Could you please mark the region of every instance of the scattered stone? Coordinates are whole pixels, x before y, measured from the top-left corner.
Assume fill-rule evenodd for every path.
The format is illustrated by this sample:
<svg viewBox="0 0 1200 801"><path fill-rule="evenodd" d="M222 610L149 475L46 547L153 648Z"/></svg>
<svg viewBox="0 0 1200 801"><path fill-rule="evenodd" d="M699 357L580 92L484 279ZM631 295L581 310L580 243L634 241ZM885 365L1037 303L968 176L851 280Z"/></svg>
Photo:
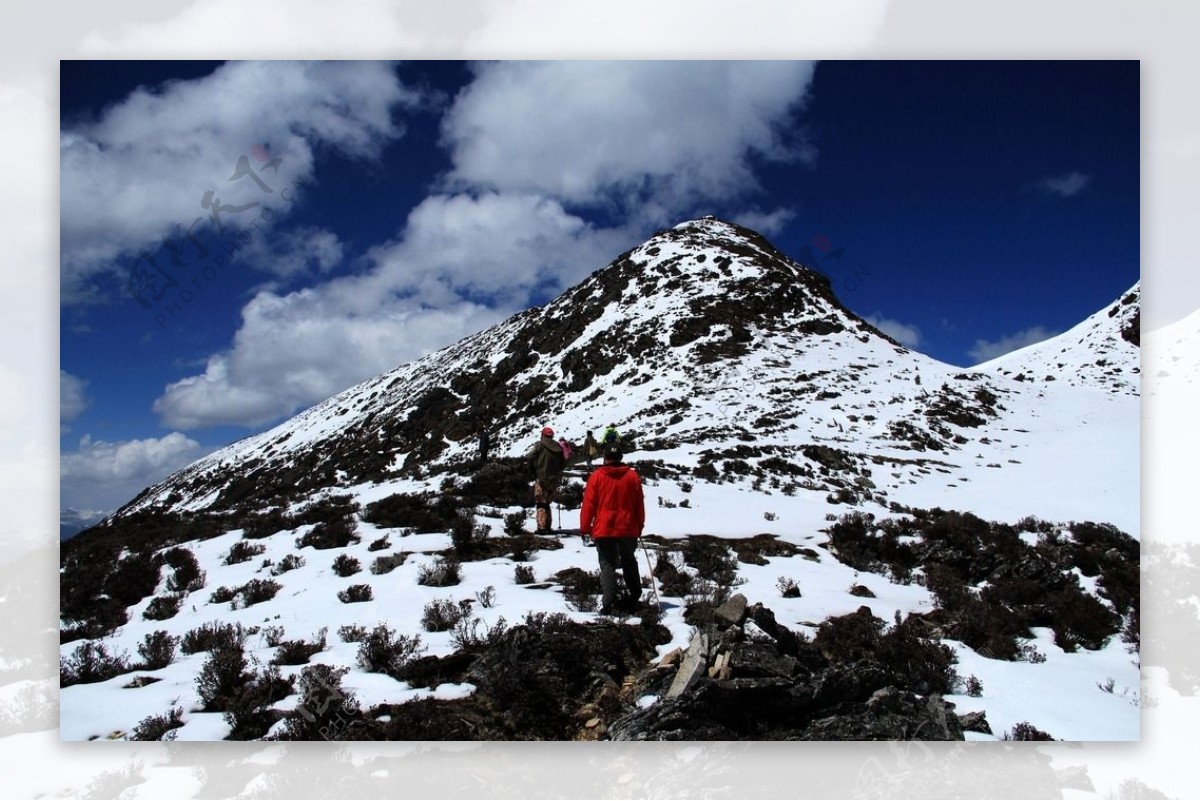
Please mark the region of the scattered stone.
<svg viewBox="0 0 1200 801"><path fill-rule="evenodd" d="M716 623L723 628L739 625L745 620L748 601L744 595L737 592L713 612Z"/></svg>
<svg viewBox="0 0 1200 801"><path fill-rule="evenodd" d="M708 641L707 635L697 631L693 636L686 653L684 655L679 669L667 693L668 698L676 697L682 694L696 682L702 675L707 665Z"/></svg>
<svg viewBox="0 0 1200 801"><path fill-rule="evenodd" d="M958 716L960 725L963 730L991 735L993 734L989 724L986 719L986 713L982 711L967 713Z"/></svg>

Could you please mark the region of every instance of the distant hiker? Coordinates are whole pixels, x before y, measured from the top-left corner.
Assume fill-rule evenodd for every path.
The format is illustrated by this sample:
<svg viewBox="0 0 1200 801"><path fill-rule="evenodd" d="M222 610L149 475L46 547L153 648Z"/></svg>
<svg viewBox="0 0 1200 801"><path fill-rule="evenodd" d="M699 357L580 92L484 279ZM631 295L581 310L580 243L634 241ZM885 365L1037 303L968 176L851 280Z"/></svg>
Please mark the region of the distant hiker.
<svg viewBox="0 0 1200 801"><path fill-rule="evenodd" d="M487 461L491 443L490 434L486 428L480 429L478 440L479 455L479 459L482 463Z"/></svg>
<svg viewBox="0 0 1200 801"><path fill-rule="evenodd" d="M632 611L640 600L641 584L636 556L637 542L643 531L645 518L644 496L640 477L632 468L622 463L623 454L616 448L605 449L603 465L590 475L585 489L580 518L580 529L583 536L593 538L598 556L602 594L601 614L611 614L615 611ZM616 572L619 565L625 581L625 592L618 597Z"/></svg>
<svg viewBox="0 0 1200 801"><path fill-rule="evenodd" d="M619 447L620 441L620 435L614 423L610 423L605 430L601 440L602 446L606 449L615 448Z"/></svg>
<svg viewBox="0 0 1200 801"><path fill-rule="evenodd" d="M572 455L573 447L571 443L565 438L561 438L557 441L563 452L564 462L569 463Z"/></svg>
<svg viewBox="0 0 1200 801"><path fill-rule="evenodd" d="M590 473L592 466L592 460L602 452L599 444L593 436L593 432L589 429L583 445L583 452Z"/></svg>
<svg viewBox="0 0 1200 801"><path fill-rule="evenodd" d="M549 427L544 427L538 442L531 448L527 455L530 470L534 477L534 501L536 512L536 534L549 534L551 527L551 516L550 505L557 495L565 462L562 448L554 439L554 431Z"/></svg>

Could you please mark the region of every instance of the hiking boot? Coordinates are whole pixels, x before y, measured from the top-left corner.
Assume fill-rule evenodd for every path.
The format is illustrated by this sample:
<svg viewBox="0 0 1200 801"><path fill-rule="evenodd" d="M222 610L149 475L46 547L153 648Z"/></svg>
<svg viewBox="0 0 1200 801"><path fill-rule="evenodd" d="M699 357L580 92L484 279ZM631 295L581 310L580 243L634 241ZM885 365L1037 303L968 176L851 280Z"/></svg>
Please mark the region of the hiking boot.
<svg viewBox="0 0 1200 801"><path fill-rule="evenodd" d="M614 604L614 608L619 612L628 614L634 612L638 609L640 602L640 597L626 596Z"/></svg>

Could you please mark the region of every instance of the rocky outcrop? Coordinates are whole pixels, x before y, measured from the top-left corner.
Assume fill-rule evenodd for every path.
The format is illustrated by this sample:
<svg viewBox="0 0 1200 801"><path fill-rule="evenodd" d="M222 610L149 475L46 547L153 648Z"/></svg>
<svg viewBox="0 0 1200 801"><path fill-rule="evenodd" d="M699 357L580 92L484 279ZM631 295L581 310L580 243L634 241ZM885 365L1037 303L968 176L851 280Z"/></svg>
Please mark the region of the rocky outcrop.
<svg viewBox="0 0 1200 801"><path fill-rule="evenodd" d="M964 730L952 704L936 693L921 696L907 687L911 678L872 658L841 661L827 659L813 644L778 623L771 611L736 594L713 612L712 632L697 631L681 658L676 651L663 661L670 667L654 666L625 690L632 697L651 695L670 680L660 700L611 722L607 733L613 740L962 740ZM864 608L856 617L871 616Z"/></svg>

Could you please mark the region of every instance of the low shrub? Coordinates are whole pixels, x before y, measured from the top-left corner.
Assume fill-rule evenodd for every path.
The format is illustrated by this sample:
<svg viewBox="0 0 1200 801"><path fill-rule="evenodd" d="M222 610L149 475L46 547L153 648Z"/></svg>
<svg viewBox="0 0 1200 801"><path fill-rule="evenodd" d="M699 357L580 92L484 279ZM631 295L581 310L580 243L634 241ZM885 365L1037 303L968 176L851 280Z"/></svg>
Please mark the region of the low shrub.
<svg viewBox="0 0 1200 801"><path fill-rule="evenodd" d="M220 586L210 594L209 602L215 604L230 603L237 594L237 590L224 586Z"/></svg>
<svg viewBox="0 0 1200 801"><path fill-rule="evenodd" d="M334 573L340 577L348 577L361 571L361 566L358 559L347 554L341 554L332 562L332 569Z"/></svg>
<svg viewBox="0 0 1200 801"><path fill-rule="evenodd" d="M690 572L676 565L667 552L659 552L653 572L654 577L659 581L661 594L668 597L684 598L694 593L695 587L695 578Z"/></svg>
<svg viewBox="0 0 1200 801"><path fill-rule="evenodd" d="M275 625L276 626L266 626L260 629L260 635L262 639L268 647L277 647L282 643L285 632L284 627Z"/></svg>
<svg viewBox="0 0 1200 801"><path fill-rule="evenodd" d="M179 642L179 638L171 636L166 630L157 630L144 636L143 640L138 647L138 652L142 659L142 668L149 670L159 669L167 666L173 662L175 654L175 649Z"/></svg>
<svg viewBox="0 0 1200 801"><path fill-rule="evenodd" d="M1016 741L1054 741L1055 738L1027 722L1023 721L1014 725L1014 727L1003 735L1003 740Z"/></svg>
<svg viewBox="0 0 1200 801"><path fill-rule="evenodd" d="M288 713L278 740L339 740L350 720L357 718L361 715L360 705L353 693L342 687L341 679L349 670L344 667L336 668L323 664L315 664L303 668L300 674L298 685L300 700L294 710Z"/></svg>
<svg viewBox="0 0 1200 801"><path fill-rule="evenodd" d="M367 630L363 625L349 624L339 627L338 631L338 635L341 640L346 643L363 641L369 635Z"/></svg>
<svg viewBox="0 0 1200 801"><path fill-rule="evenodd" d="M368 551L375 552L373 551L385 550L391 547L390 539L386 536L383 536L371 542L368 547Z"/></svg>
<svg viewBox="0 0 1200 801"><path fill-rule="evenodd" d="M455 626L451 637L451 641L455 648L461 651L477 651L494 645L500 641L508 629L506 620L502 616L490 627L474 616L467 616L460 620Z"/></svg>
<svg viewBox="0 0 1200 801"><path fill-rule="evenodd" d="M468 599L456 603L443 599L430 601L423 609L422 626L427 632L439 632L448 631L456 626L462 620L471 615L471 603Z"/></svg>
<svg viewBox="0 0 1200 801"><path fill-rule="evenodd" d="M513 561L522 562L529 561L533 552L537 549L537 545L536 538L531 534L523 532L511 538L510 537L511 547L510 557Z"/></svg>
<svg viewBox="0 0 1200 801"><path fill-rule="evenodd" d="M535 575L532 566L524 565L516 565L514 572L514 580L517 585L527 585L535 582Z"/></svg>
<svg viewBox="0 0 1200 801"><path fill-rule="evenodd" d="M357 664L367 672L383 673L394 677L396 673L411 661L421 656L425 650L419 635L410 636L397 633L385 624L379 624L361 640L357 655Z"/></svg>
<svg viewBox="0 0 1200 801"><path fill-rule="evenodd" d="M218 648L210 652L209 658L204 663L196 680L197 693L203 705L203 711L225 711L229 706L231 701L239 694L249 677L246 672L247 664L242 644Z"/></svg>
<svg viewBox="0 0 1200 801"><path fill-rule="evenodd" d="M360 508L356 500L348 494L327 497L314 502L294 516L296 526L325 523L341 522L357 514Z"/></svg>
<svg viewBox="0 0 1200 801"><path fill-rule="evenodd" d="M1074 652L1079 645L1089 650L1101 649L1109 639L1120 632L1122 625L1121 617L1101 601L1083 590L1075 583L1063 588L1049 603L1053 610L1052 626L1054 630L1056 644L1066 652Z"/></svg>
<svg viewBox="0 0 1200 801"><path fill-rule="evenodd" d="M884 627L884 621L874 616L868 607L862 606L854 613L830 618L819 624L813 643L830 662L850 662L874 656L878 651Z"/></svg>
<svg viewBox="0 0 1200 801"><path fill-rule="evenodd" d="M959 683L959 678L953 666L958 660L952 649L925 636L925 631L918 618L910 616L879 637L875 658L895 672L902 686L920 695L951 694Z"/></svg>
<svg viewBox="0 0 1200 801"><path fill-rule="evenodd" d="M243 607L247 607L270 600L274 597L283 586L272 579L252 579L237 591L242 600Z"/></svg>
<svg viewBox="0 0 1200 801"><path fill-rule="evenodd" d="M473 512L469 510L461 510L452 523L450 529L451 540L456 552L460 558L467 559L472 557L480 550L480 546L487 541L490 530L489 526L478 524Z"/></svg>
<svg viewBox="0 0 1200 801"><path fill-rule="evenodd" d="M178 613L183 601L184 595L173 594L165 596L155 596L142 613L143 619L157 621L166 620L172 618Z"/></svg>
<svg viewBox="0 0 1200 801"><path fill-rule="evenodd" d="M376 557L370 568L371 573L377 575L381 575L389 573L396 568L404 564L408 556L407 552L394 553L395 554Z"/></svg>
<svg viewBox="0 0 1200 801"><path fill-rule="evenodd" d="M283 713L271 708L275 703L285 698L293 692L292 680L283 676L277 666L271 665L246 675L240 690L227 700L223 717L231 729L228 740L253 740L262 738L276 721L283 717Z"/></svg>
<svg viewBox="0 0 1200 801"><path fill-rule="evenodd" d="M568 568L555 574L554 580L562 584L564 601L572 608L581 612L592 612L597 610L599 606L597 596L601 594L602 590L598 571L588 571L578 568Z"/></svg>
<svg viewBox="0 0 1200 801"><path fill-rule="evenodd" d="M354 603L371 601L373 598L373 591L371 586L367 584L356 584L338 592L337 595L338 599L344 603Z"/></svg>
<svg viewBox="0 0 1200 801"><path fill-rule="evenodd" d="M325 633L323 630L314 642L302 640L292 640L284 641L278 644L275 656L271 660L272 664L288 666L306 664L312 656L324 650L327 646Z"/></svg>
<svg viewBox="0 0 1200 801"><path fill-rule="evenodd" d="M272 568L272 575L278 576L301 567L306 563L304 557L294 554L287 554Z"/></svg>
<svg viewBox="0 0 1200 801"><path fill-rule="evenodd" d="M365 509L363 520L384 528L406 528L418 533L448 532L458 516L461 507L458 499L451 495L445 494L435 496L431 493L413 494L397 493L370 504Z"/></svg>
<svg viewBox="0 0 1200 801"><path fill-rule="evenodd" d="M437 557L433 563L420 566L418 576L418 583L424 586L441 587L451 586L459 584L461 580L461 565L456 559L445 557Z"/></svg>
<svg viewBox="0 0 1200 801"><path fill-rule="evenodd" d="M314 527L297 539L296 545L298 548L311 547L318 550L322 550L345 547L361 541L355 532L356 525L352 516L346 515L332 520L319 522Z"/></svg>
<svg viewBox="0 0 1200 801"><path fill-rule="evenodd" d="M234 543L230 550L223 559L223 564L230 565L247 562L252 558L265 552L266 546L259 543L252 543L244 540L240 540Z"/></svg>
<svg viewBox="0 0 1200 801"><path fill-rule="evenodd" d="M256 515L248 520L244 525L243 537L250 539L261 539L296 527L297 523L292 517L277 509L262 514Z"/></svg>
<svg viewBox="0 0 1200 801"><path fill-rule="evenodd" d="M568 481L563 484L560 489L555 502L562 507L569 510L575 510L581 508L585 486L577 481Z"/></svg>
<svg viewBox="0 0 1200 801"><path fill-rule="evenodd" d="M166 586L167 590L172 593L191 593L203 588L206 580L206 575L192 551L182 547L176 547L170 549L163 554L164 563L172 568L172 575L168 578Z"/></svg>
<svg viewBox="0 0 1200 801"><path fill-rule="evenodd" d="M683 543L682 552L686 564L694 568L700 578L704 578L724 587L736 586L738 564L736 558L725 544L714 537L702 536L692 536Z"/></svg>
<svg viewBox="0 0 1200 801"><path fill-rule="evenodd" d="M148 716L140 721L128 738L133 741L171 741L175 739L175 730L185 725L182 719L183 710L181 707L174 707L165 715Z"/></svg>
<svg viewBox="0 0 1200 801"><path fill-rule="evenodd" d="M102 682L129 671L130 668L127 655L110 654L104 643L85 642L74 650L69 658L60 658L60 686L64 687L79 684Z"/></svg>
<svg viewBox="0 0 1200 801"><path fill-rule="evenodd" d="M129 607L154 593L159 581L162 563L161 559L148 552L135 552L127 554L114 565L104 581L104 593L123 607Z"/></svg>
<svg viewBox="0 0 1200 801"><path fill-rule="evenodd" d="M526 515L524 511L520 511L506 514L503 519L504 533L511 537L519 537L526 534L525 525Z"/></svg>
<svg viewBox="0 0 1200 801"><path fill-rule="evenodd" d="M530 496L529 486L530 482L526 467L522 459L506 459L502 458L486 463L466 481L460 492L462 498L471 503L505 507L522 502Z"/></svg>
<svg viewBox="0 0 1200 801"><path fill-rule="evenodd" d="M784 576L780 576L776 584L777 588L780 592L781 596L785 598L798 598L802 596L798 585L794 579Z"/></svg>
<svg viewBox="0 0 1200 801"><path fill-rule="evenodd" d="M185 654L191 654L206 651L212 651L236 647L240 648L246 637L247 633L240 624L234 624L222 623L213 621L186 632L180 643L180 649Z"/></svg>

